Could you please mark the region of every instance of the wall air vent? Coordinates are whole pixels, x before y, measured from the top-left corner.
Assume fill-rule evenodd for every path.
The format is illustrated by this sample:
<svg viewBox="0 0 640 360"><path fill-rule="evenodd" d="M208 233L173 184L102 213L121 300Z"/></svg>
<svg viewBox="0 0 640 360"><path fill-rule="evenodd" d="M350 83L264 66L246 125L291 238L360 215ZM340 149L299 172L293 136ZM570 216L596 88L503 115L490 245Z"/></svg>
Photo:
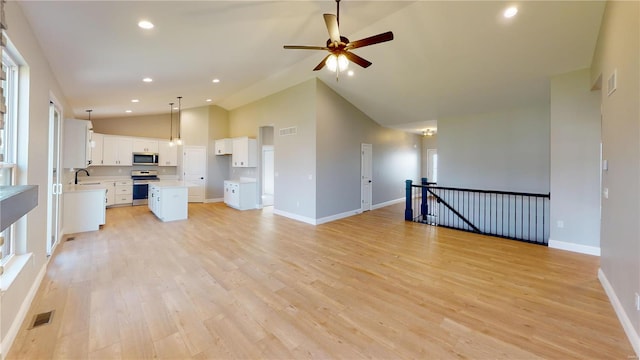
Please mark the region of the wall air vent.
<svg viewBox="0 0 640 360"><path fill-rule="evenodd" d="M280 128L279 131L279 135L281 136L296 135L297 133L297 127L290 127L286 128Z"/></svg>

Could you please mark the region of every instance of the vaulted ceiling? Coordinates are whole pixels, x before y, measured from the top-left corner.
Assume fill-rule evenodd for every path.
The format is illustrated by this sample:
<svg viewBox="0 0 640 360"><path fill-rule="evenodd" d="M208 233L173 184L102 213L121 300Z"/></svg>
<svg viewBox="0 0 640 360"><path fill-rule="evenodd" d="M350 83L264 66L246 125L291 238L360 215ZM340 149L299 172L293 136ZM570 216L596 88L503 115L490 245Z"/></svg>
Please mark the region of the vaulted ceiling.
<svg viewBox="0 0 640 360"><path fill-rule="evenodd" d="M549 99L549 77L590 66L604 8L604 1L367 1L343 0L340 4L340 30L342 35L354 40L391 30L396 37L393 41L352 51L374 63L367 70L350 63L354 76L340 75L338 82L334 72L312 70L325 55L322 51L284 50L283 44L324 46L328 36L322 13L336 13L335 1L19 1L19 2L76 117L86 118L85 109L93 109L92 118L108 118L168 112L168 103L182 95L184 108L215 104L230 110L316 76L381 125L415 131L434 125L438 119L494 110ZM520 12L510 20L501 14L509 5L516 5ZM154 22L154 29L144 30L136 25L142 18ZM141 82L144 77L154 78L152 83Z"/></svg>

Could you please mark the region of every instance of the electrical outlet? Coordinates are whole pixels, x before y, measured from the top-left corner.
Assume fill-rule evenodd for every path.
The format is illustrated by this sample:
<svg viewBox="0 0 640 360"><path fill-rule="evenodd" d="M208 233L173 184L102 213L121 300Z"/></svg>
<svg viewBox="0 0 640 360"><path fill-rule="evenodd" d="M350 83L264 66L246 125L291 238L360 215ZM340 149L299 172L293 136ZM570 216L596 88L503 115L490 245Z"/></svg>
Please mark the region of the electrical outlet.
<svg viewBox="0 0 640 360"><path fill-rule="evenodd" d="M557 223L557 227L560 228L564 228L564 221L560 220L558 220Z"/></svg>
<svg viewBox="0 0 640 360"><path fill-rule="evenodd" d="M636 292L635 295L635 306L637 311L640 311L640 294Z"/></svg>

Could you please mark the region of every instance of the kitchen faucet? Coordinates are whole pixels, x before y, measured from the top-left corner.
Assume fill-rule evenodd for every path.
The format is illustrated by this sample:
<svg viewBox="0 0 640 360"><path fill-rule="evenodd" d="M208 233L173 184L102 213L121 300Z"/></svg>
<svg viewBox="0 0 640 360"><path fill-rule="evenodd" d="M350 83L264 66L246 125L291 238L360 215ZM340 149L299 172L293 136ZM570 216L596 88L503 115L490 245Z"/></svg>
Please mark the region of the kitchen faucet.
<svg viewBox="0 0 640 360"><path fill-rule="evenodd" d="M75 172L75 184L78 184L78 173L82 171L84 171L88 177L89 176L90 176L89 172L85 169L80 169Z"/></svg>

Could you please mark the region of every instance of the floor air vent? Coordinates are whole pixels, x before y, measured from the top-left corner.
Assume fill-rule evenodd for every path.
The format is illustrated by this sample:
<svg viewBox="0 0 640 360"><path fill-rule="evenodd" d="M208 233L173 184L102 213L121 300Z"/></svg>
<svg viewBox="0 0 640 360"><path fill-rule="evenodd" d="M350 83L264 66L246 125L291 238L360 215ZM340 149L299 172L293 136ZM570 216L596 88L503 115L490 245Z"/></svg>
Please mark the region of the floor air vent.
<svg viewBox="0 0 640 360"><path fill-rule="evenodd" d="M65 240L67 241L72 241L76 239L75 237L70 237Z"/></svg>
<svg viewBox="0 0 640 360"><path fill-rule="evenodd" d="M28 328L31 329L36 328L36 327L44 325L51 323L54 311L54 310L48 312L37 314L34 317L30 327Z"/></svg>

